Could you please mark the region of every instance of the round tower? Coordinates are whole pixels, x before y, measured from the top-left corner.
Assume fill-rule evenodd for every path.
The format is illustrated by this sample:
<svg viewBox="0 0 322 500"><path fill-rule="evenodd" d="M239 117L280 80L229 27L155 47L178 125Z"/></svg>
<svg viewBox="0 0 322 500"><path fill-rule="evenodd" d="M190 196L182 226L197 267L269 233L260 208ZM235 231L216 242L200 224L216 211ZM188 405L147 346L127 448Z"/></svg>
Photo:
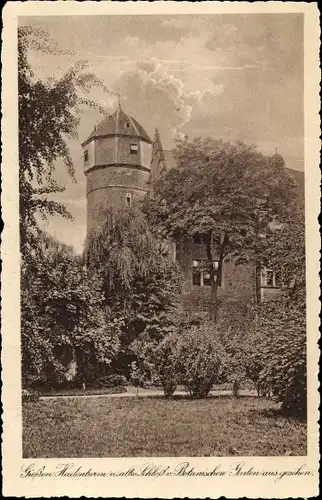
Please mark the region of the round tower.
<svg viewBox="0 0 322 500"><path fill-rule="evenodd" d="M126 115L119 104L115 112L100 122L94 129L88 138L82 145L84 152L84 171L86 178L87 215L87 233L101 223L105 208L109 205L131 205L138 199L144 196L148 189L152 144L151 140L143 128L134 118Z"/></svg>

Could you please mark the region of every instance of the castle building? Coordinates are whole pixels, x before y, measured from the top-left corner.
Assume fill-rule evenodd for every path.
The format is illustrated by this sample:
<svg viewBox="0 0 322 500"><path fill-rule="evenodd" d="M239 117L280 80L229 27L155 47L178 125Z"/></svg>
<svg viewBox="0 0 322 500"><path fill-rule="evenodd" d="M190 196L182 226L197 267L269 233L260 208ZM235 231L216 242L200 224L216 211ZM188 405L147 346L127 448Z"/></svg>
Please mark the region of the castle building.
<svg viewBox="0 0 322 500"><path fill-rule="evenodd" d="M153 182L168 170L175 167L176 163L173 152L163 150L161 139L157 129L152 141L141 125L132 117L126 114L119 105L116 111L98 124L87 139L82 145L84 152L84 171L86 178L87 216L87 235L102 223L105 209L109 205L131 205L151 191ZM257 269L251 264L236 265L231 261L224 262L221 275L219 278L219 298L223 301L253 300L257 302L280 291L278 277L272 269ZM186 298L198 308L206 307L211 285L210 276L205 270L203 263L207 260L203 235L197 235L192 239L186 239L175 243L173 255L184 275L184 289ZM304 173L286 169L293 177L298 188L299 199L304 203ZM277 166L286 168L283 157L276 153L271 159Z"/></svg>

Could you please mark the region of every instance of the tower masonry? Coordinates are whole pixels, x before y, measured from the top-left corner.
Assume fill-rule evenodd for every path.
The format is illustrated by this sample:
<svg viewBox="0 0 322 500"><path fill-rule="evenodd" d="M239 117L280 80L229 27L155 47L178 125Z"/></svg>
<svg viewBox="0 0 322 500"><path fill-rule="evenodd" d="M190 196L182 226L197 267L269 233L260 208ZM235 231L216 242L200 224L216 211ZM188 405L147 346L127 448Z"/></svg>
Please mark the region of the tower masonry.
<svg viewBox="0 0 322 500"><path fill-rule="evenodd" d="M107 117L96 126L86 141L82 145L84 153L84 171L86 178L87 215L87 234L101 223L106 206L131 205L138 199L142 198L148 190L148 183L150 176L150 166L152 150L152 141L143 128L136 120L125 113L119 105L116 111L111 115Z"/></svg>

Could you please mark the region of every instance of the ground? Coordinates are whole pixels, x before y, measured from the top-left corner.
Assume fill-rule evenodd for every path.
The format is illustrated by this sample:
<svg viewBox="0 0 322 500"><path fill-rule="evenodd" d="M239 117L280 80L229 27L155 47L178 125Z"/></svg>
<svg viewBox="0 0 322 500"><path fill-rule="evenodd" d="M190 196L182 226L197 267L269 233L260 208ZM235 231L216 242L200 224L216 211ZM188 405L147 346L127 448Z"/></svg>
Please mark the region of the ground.
<svg viewBox="0 0 322 500"><path fill-rule="evenodd" d="M44 399L37 402L23 403L23 458L104 457L147 456L222 456L236 455L246 456L306 455L306 426L303 422L281 415L276 404L269 400L253 397L242 397L235 399L230 396L214 396L201 401L178 396L170 400L154 397L93 397L88 398Z"/></svg>

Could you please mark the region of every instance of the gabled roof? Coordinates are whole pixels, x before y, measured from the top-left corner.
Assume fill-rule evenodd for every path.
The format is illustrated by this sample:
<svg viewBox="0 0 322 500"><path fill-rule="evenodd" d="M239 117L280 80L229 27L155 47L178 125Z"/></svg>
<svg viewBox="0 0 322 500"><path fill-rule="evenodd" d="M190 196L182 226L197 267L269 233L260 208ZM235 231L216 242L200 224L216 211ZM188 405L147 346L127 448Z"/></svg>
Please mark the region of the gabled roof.
<svg viewBox="0 0 322 500"><path fill-rule="evenodd" d="M83 145L85 145L93 139L93 138L111 136L123 136L136 137L142 139L142 140L151 144L152 141L141 125L132 117L128 115L122 110L121 106L118 106L117 110L113 114L109 115L100 122L94 129L88 138L84 141Z"/></svg>

